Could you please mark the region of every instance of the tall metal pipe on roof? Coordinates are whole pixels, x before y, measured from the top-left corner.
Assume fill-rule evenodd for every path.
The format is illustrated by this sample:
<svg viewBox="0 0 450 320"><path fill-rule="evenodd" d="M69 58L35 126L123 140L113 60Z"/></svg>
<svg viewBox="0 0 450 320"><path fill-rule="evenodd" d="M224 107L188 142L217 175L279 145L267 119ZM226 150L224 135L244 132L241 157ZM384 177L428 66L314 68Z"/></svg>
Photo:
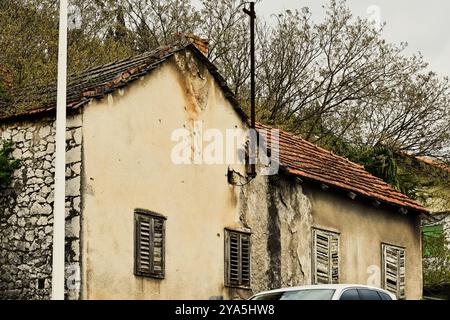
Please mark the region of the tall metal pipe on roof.
<svg viewBox="0 0 450 320"><path fill-rule="evenodd" d="M250 126L251 130L255 130L255 123L256 113L255 109L256 99L256 91L255 68L255 21L256 17L255 6L255 2L250 2L250 8L249 10L245 8L243 10L246 14L250 16L250 56L251 90L251 105ZM257 141L250 141L249 159L250 165L250 170L249 175L253 178L256 174L256 167L255 163L256 153L256 149ZM252 134L250 138L258 136Z"/></svg>

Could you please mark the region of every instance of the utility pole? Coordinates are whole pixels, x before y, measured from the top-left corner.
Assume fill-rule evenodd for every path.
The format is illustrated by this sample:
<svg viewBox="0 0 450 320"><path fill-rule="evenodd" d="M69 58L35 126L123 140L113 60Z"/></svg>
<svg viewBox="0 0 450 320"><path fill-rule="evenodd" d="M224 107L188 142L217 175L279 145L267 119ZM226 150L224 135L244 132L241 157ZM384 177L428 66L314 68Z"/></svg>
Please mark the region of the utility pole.
<svg viewBox="0 0 450 320"><path fill-rule="evenodd" d="M59 24L58 63L57 96L56 123L56 134L55 139L56 143L55 160L55 179L54 194L53 223L53 240L52 263L52 291L51 296L52 300L64 300L65 264L65 169L66 155L65 151L66 139L66 113L67 69L67 13L68 9L67 0L60 0Z"/></svg>
<svg viewBox="0 0 450 320"><path fill-rule="evenodd" d="M250 136L250 148L249 152L250 154L249 158L250 164L250 171L249 175L252 177L256 176L256 147L257 141L252 141L252 137L256 138L255 123L256 112L255 111L256 88L255 79L255 21L256 17L255 6L255 2L250 2L250 10L244 8L243 10L246 14L250 16L250 51L251 93L251 104L250 127L252 131L253 131Z"/></svg>

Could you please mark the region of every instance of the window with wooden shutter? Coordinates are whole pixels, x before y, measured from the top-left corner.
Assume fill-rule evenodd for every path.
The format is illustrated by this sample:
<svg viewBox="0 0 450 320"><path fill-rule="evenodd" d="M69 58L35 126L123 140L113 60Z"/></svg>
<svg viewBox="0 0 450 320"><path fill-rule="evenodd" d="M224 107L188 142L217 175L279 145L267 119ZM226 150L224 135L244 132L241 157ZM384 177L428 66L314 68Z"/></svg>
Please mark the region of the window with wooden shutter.
<svg viewBox="0 0 450 320"><path fill-rule="evenodd" d="M398 299L404 299L406 295L405 290L405 274L406 252L405 248L400 247L387 244L382 244L382 273L383 279L382 277L383 288L391 292L396 295Z"/></svg>
<svg viewBox="0 0 450 320"><path fill-rule="evenodd" d="M237 287L250 288L250 278L251 274L250 265L251 247L250 238L250 234L229 230L225 230L225 285L232 287Z"/></svg>
<svg viewBox="0 0 450 320"><path fill-rule="evenodd" d="M332 232L317 229L313 229L312 235L313 237L312 259L313 281L314 284L335 284L339 283L339 234Z"/></svg>
<svg viewBox="0 0 450 320"><path fill-rule="evenodd" d="M135 212L135 274L139 276L144 276L158 278L164 278L165 268L165 263L164 259L165 251L165 222L166 218L153 212L140 209L136 209Z"/></svg>

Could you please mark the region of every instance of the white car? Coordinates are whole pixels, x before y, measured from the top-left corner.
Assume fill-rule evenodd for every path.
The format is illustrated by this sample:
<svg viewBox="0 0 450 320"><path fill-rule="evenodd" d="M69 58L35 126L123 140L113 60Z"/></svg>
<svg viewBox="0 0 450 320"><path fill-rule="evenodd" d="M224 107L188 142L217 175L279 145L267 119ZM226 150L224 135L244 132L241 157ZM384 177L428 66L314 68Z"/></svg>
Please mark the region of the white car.
<svg viewBox="0 0 450 320"><path fill-rule="evenodd" d="M396 296L388 291L378 288L369 286L354 284L328 284L324 285L313 285L278 289L259 293L251 297L250 300L396 300Z"/></svg>

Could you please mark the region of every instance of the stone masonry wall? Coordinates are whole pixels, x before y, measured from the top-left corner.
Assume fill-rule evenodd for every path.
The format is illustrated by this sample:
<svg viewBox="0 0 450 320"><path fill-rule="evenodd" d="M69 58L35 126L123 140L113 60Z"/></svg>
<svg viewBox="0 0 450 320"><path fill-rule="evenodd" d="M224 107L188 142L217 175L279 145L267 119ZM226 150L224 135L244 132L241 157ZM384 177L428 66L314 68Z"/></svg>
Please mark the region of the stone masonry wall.
<svg viewBox="0 0 450 320"><path fill-rule="evenodd" d="M54 119L47 118L0 125L0 138L14 141L13 159L20 159L20 167L15 171L11 187L6 190L0 190L0 299L49 299L51 291L52 243L53 226L53 192L54 176L55 128ZM82 142L81 115L69 116L66 137L66 276L68 280L67 299L78 299L80 294L75 280L79 274L80 252L80 201L81 146Z"/></svg>

